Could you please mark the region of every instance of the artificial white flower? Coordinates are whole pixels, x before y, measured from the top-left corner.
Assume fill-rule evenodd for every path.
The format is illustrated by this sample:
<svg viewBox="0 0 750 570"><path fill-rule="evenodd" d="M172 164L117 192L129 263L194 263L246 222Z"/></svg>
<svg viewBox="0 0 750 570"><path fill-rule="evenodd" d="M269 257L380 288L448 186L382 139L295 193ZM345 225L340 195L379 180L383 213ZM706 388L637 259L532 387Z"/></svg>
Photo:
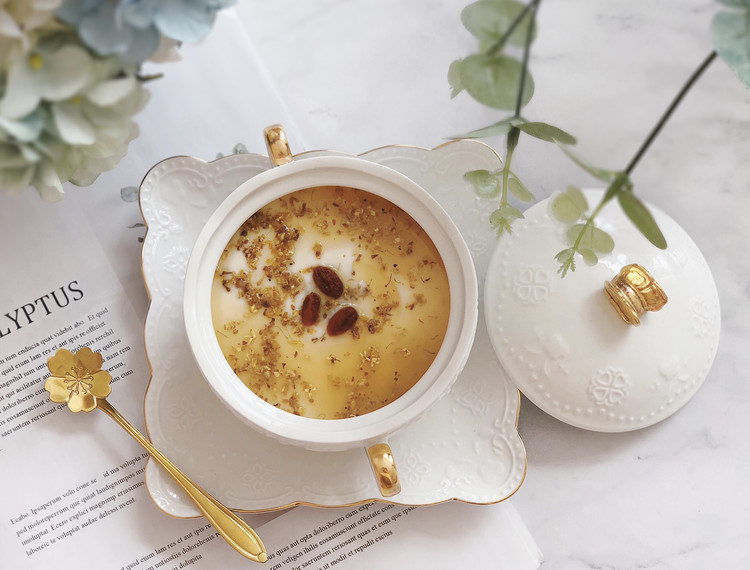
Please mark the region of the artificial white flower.
<svg viewBox="0 0 750 570"><path fill-rule="evenodd" d="M175 61L179 59L177 48L180 41L196 41L207 34L219 10L231 4L236 0L0 0L0 190L18 193L33 185L47 202L61 200L65 181L83 185L91 184L101 172L113 168L125 155L129 144L139 133L133 118L146 104L148 96L139 73L141 63L152 55L152 61Z"/></svg>
<svg viewBox="0 0 750 570"><path fill-rule="evenodd" d="M91 184L101 172L113 168L127 152L128 143L139 133L132 117L146 104L148 94L136 76L136 67L124 67L116 57L91 59L85 84L69 97L52 101L42 100L33 111L18 119L0 115L0 184L5 190L16 193L21 192L30 185L36 187L45 201L57 201L63 197L63 183L68 181L83 185Z"/></svg>
<svg viewBox="0 0 750 570"><path fill-rule="evenodd" d="M150 57L148 61L155 63L167 63L180 61L182 58L178 48L182 44L178 41L162 35L158 49Z"/></svg>
<svg viewBox="0 0 750 570"><path fill-rule="evenodd" d="M24 52L28 51L32 41L30 34L36 30L48 24L54 17L54 13L62 3L62 0L0 0L0 60L5 61L13 50L19 48Z"/></svg>
<svg viewBox="0 0 750 570"><path fill-rule="evenodd" d="M115 57L96 61L92 74L92 80L79 94L68 100L51 104L51 112L54 131L66 145L64 153L55 163L55 167L63 180L79 185L90 185L101 172L111 169L125 156L129 144L138 134L138 128L132 118L144 107L148 99L148 93L137 79L133 70L128 72L119 68L119 62Z"/></svg>
<svg viewBox="0 0 750 570"><path fill-rule="evenodd" d="M71 182L79 186L87 186L93 183L99 175L103 172L113 169L127 153L129 143L139 136L139 128L136 123L131 122L129 131L125 139L121 141L117 141L118 145L115 147L113 152L99 156L92 152L83 155L76 170L70 178ZM104 143L99 148L105 148Z"/></svg>
<svg viewBox="0 0 750 570"><path fill-rule="evenodd" d="M76 95L68 100L58 102L51 105L52 115L56 127L61 139L72 145L93 145L97 139L96 122L102 123L102 112L107 113L106 108L117 120L124 114L127 121L131 116L122 112L116 105L141 87L133 74L119 78L109 79L95 85L88 90ZM105 121L111 124L112 120Z"/></svg>
<svg viewBox="0 0 750 570"><path fill-rule="evenodd" d="M75 45L65 45L54 51L45 51L41 49L32 50L28 54L24 53L12 61L7 74L5 94L0 104L0 114L9 119L19 119L33 111L41 101L59 101L75 95L88 82L92 59L84 49Z"/></svg>

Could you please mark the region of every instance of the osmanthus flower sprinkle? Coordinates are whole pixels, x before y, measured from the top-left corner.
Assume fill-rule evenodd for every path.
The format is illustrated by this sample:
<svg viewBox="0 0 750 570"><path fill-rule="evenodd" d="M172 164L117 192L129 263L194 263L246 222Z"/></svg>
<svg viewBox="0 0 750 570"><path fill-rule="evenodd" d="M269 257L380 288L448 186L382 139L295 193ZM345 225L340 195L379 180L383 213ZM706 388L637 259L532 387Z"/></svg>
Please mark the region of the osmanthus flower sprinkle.
<svg viewBox="0 0 750 570"><path fill-rule="evenodd" d="M111 374L101 368L103 361L102 355L94 352L87 346L74 353L65 349L59 349L56 354L48 359L48 367L51 373L45 384L45 388L50 394L50 399L54 402L60 403L65 402L71 411L76 412L82 411L89 412L97 408L97 398L104 398L111 393Z"/></svg>

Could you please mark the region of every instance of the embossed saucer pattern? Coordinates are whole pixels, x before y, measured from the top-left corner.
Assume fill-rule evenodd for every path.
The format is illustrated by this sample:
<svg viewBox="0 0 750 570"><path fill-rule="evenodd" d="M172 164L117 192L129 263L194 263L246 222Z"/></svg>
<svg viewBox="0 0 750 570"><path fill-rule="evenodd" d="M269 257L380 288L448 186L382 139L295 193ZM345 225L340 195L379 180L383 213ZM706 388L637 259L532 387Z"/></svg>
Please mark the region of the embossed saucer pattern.
<svg viewBox="0 0 750 570"><path fill-rule="evenodd" d="M242 182L272 166L266 156L239 153L209 163L190 157L173 157L154 166L145 176L140 189L141 209L148 228L143 247L143 273L151 301L145 325L145 345L153 374L144 401L146 426L152 441L198 483L235 511L266 512L294 505L341 506L377 500L380 496L364 451L316 452L282 444L257 432L237 419L213 394L199 372L188 347L182 314L182 285L188 257L199 230L219 203ZM407 505L424 505L454 500L488 505L508 498L522 485L526 470L525 450L516 429L521 396L500 367L490 343L484 322L480 319L475 342L467 364L450 393L425 416L388 438L397 460L403 490L392 502ZM359 156L405 174L430 192L452 216L471 250L481 287L496 240L487 220L495 203L477 198L462 174L471 169L498 169L501 160L490 147L475 141L458 141L431 150L413 147L383 147ZM146 471L146 483L153 500L165 513L177 517L199 516L192 504L156 465L150 462ZM296 155L295 160L338 153L317 151Z"/></svg>

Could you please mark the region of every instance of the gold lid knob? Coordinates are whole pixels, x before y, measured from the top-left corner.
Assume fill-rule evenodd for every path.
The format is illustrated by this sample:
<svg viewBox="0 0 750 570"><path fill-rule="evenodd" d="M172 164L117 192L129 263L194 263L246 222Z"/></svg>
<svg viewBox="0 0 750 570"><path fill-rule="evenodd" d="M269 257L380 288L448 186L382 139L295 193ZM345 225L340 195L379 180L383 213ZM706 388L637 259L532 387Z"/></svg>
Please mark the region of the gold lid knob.
<svg viewBox="0 0 750 570"><path fill-rule="evenodd" d="M658 311L667 303L668 299L664 291L646 269L635 263L622 268L619 273L610 281L605 283L604 292L608 299L619 315L626 323L638 326L640 322L640 315L647 311Z"/></svg>
<svg viewBox="0 0 750 570"><path fill-rule="evenodd" d="M267 127L264 131L264 135L270 158L275 167L291 162L293 157L282 125L277 124Z"/></svg>

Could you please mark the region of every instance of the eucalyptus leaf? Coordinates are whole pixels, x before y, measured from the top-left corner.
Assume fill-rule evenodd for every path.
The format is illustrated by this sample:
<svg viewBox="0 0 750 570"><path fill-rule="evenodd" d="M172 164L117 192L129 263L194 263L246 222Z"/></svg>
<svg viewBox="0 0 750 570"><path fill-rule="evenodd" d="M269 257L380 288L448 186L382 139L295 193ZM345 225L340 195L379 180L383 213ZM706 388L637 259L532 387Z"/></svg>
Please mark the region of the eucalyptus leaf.
<svg viewBox="0 0 750 570"><path fill-rule="evenodd" d="M564 223L571 223L580 219L584 211L577 202L566 193L560 193L553 197L550 203L550 211L554 218Z"/></svg>
<svg viewBox="0 0 750 570"><path fill-rule="evenodd" d="M471 131L462 135L449 137L453 139L468 139L481 138L493 136L501 136L507 134L513 124L514 117L509 117L486 127Z"/></svg>
<svg viewBox="0 0 750 570"><path fill-rule="evenodd" d="M568 260L573 254L574 256L574 252L573 248L568 248L559 252L555 257L556 260L561 263Z"/></svg>
<svg viewBox="0 0 750 570"><path fill-rule="evenodd" d="M508 204L503 204L497 211L501 213L502 216L510 220L520 219L524 219L523 213L515 207Z"/></svg>
<svg viewBox="0 0 750 570"><path fill-rule="evenodd" d="M449 67L448 74L448 81L451 88L451 98L455 98L460 92L464 90L463 84L461 83L460 70L462 59L454 60ZM460 137L464 139L469 137Z"/></svg>
<svg viewBox="0 0 750 570"><path fill-rule="evenodd" d="M716 0L721 4L731 7L742 8L746 8L750 7L750 3L746 0Z"/></svg>
<svg viewBox="0 0 750 570"><path fill-rule="evenodd" d="M591 242L592 249L599 254L607 254L612 252L615 244L613 238L606 232L600 228L593 227L592 231Z"/></svg>
<svg viewBox="0 0 750 570"><path fill-rule="evenodd" d="M568 186L565 191L565 194L579 207L582 212L586 212L589 208L587 200L584 194L581 189L575 186Z"/></svg>
<svg viewBox="0 0 750 570"><path fill-rule="evenodd" d="M529 135L542 140L550 142L557 142L568 145L574 145L577 141L573 136L559 128L542 122L527 122L522 124L517 125L520 130Z"/></svg>
<svg viewBox="0 0 750 570"><path fill-rule="evenodd" d="M603 230L592 225L576 224L568 229L566 237L569 243L573 245L578 242L578 250L581 254L584 249L601 254L608 254L614 249L614 241L610 235Z"/></svg>
<svg viewBox="0 0 750 570"><path fill-rule="evenodd" d="M722 12L716 14L711 23L711 38L717 53L730 67L744 84L746 87L750 87L750 11L746 2L744 11Z"/></svg>
<svg viewBox="0 0 750 570"><path fill-rule="evenodd" d="M618 172L612 182L608 186L602 199L601 198L601 203L606 203L616 196L621 193L632 193L633 189L633 183L627 172L621 171L623 172Z"/></svg>
<svg viewBox="0 0 750 570"><path fill-rule="evenodd" d="M498 235L502 235L504 233L511 233L511 220L509 220L503 216L501 210L497 209L491 214L489 219L491 227L495 230Z"/></svg>
<svg viewBox="0 0 750 570"><path fill-rule="evenodd" d="M572 247L561 251L554 258L560 263L560 267L558 271L561 275L561 277L564 277L568 271L575 271L575 251Z"/></svg>
<svg viewBox="0 0 750 570"><path fill-rule="evenodd" d="M496 231L498 235L502 235L504 233L511 233L512 224L516 219L520 219L524 217L522 213L516 208L507 204L505 204L490 214L490 224Z"/></svg>
<svg viewBox="0 0 750 570"><path fill-rule="evenodd" d="M508 183L508 189L515 197L523 202L527 202L528 203L533 201L535 197L518 178L514 176L509 178Z"/></svg>
<svg viewBox="0 0 750 570"><path fill-rule="evenodd" d="M487 46L491 46L502 40L507 35L506 41L512 45L521 46L525 45L527 29L531 21L528 11L522 20L516 24L512 32L507 34L511 27L526 9L524 4L511 0L480 0L465 7L461 13L461 20L466 29ZM531 31L533 40L536 34L535 26Z"/></svg>
<svg viewBox="0 0 750 570"><path fill-rule="evenodd" d="M627 216L636 227L652 244L661 249L666 249L667 245L666 240L651 214L643 203L631 192L622 192L618 194L618 200L622 209Z"/></svg>
<svg viewBox="0 0 750 570"><path fill-rule="evenodd" d="M568 145L563 144L558 141L555 141L563 152L580 167L596 178L605 182L611 183L614 180L618 173L617 171L613 171L600 168L590 165L584 161L571 150Z"/></svg>
<svg viewBox="0 0 750 570"><path fill-rule="evenodd" d="M566 240L570 245L574 245L579 239L579 235L584 231L586 227L584 223L580 223L569 227L566 232ZM582 237L580 241L581 243L585 240Z"/></svg>
<svg viewBox="0 0 750 570"><path fill-rule="evenodd" d="M585 263L589 266L595 266L598 262L598 257L594 251L590 249L582 248L584 249L579 249L579 253L580 253Z"/></svg>
<svg viewBox="0 0 750 570"><path fill-rule="evenodd" d="M464 175L464 179L473 185L475 193L481 198L494 198L500 195L501 189L500 181L497 176L486 170L467 171Z"/></svg>
<svg viewBox="0 0 750 570"><path fill-rule="evenodd" d="M518 60L505 56L494 57L482 54L473 54L464 59L460 66L460 81L466 91L477 101L490 107L502 109L515 109L521 77L523 72L523 66ZM525 105L533 97L534 83L530 74L527 70L521 103Z"/></svg>

